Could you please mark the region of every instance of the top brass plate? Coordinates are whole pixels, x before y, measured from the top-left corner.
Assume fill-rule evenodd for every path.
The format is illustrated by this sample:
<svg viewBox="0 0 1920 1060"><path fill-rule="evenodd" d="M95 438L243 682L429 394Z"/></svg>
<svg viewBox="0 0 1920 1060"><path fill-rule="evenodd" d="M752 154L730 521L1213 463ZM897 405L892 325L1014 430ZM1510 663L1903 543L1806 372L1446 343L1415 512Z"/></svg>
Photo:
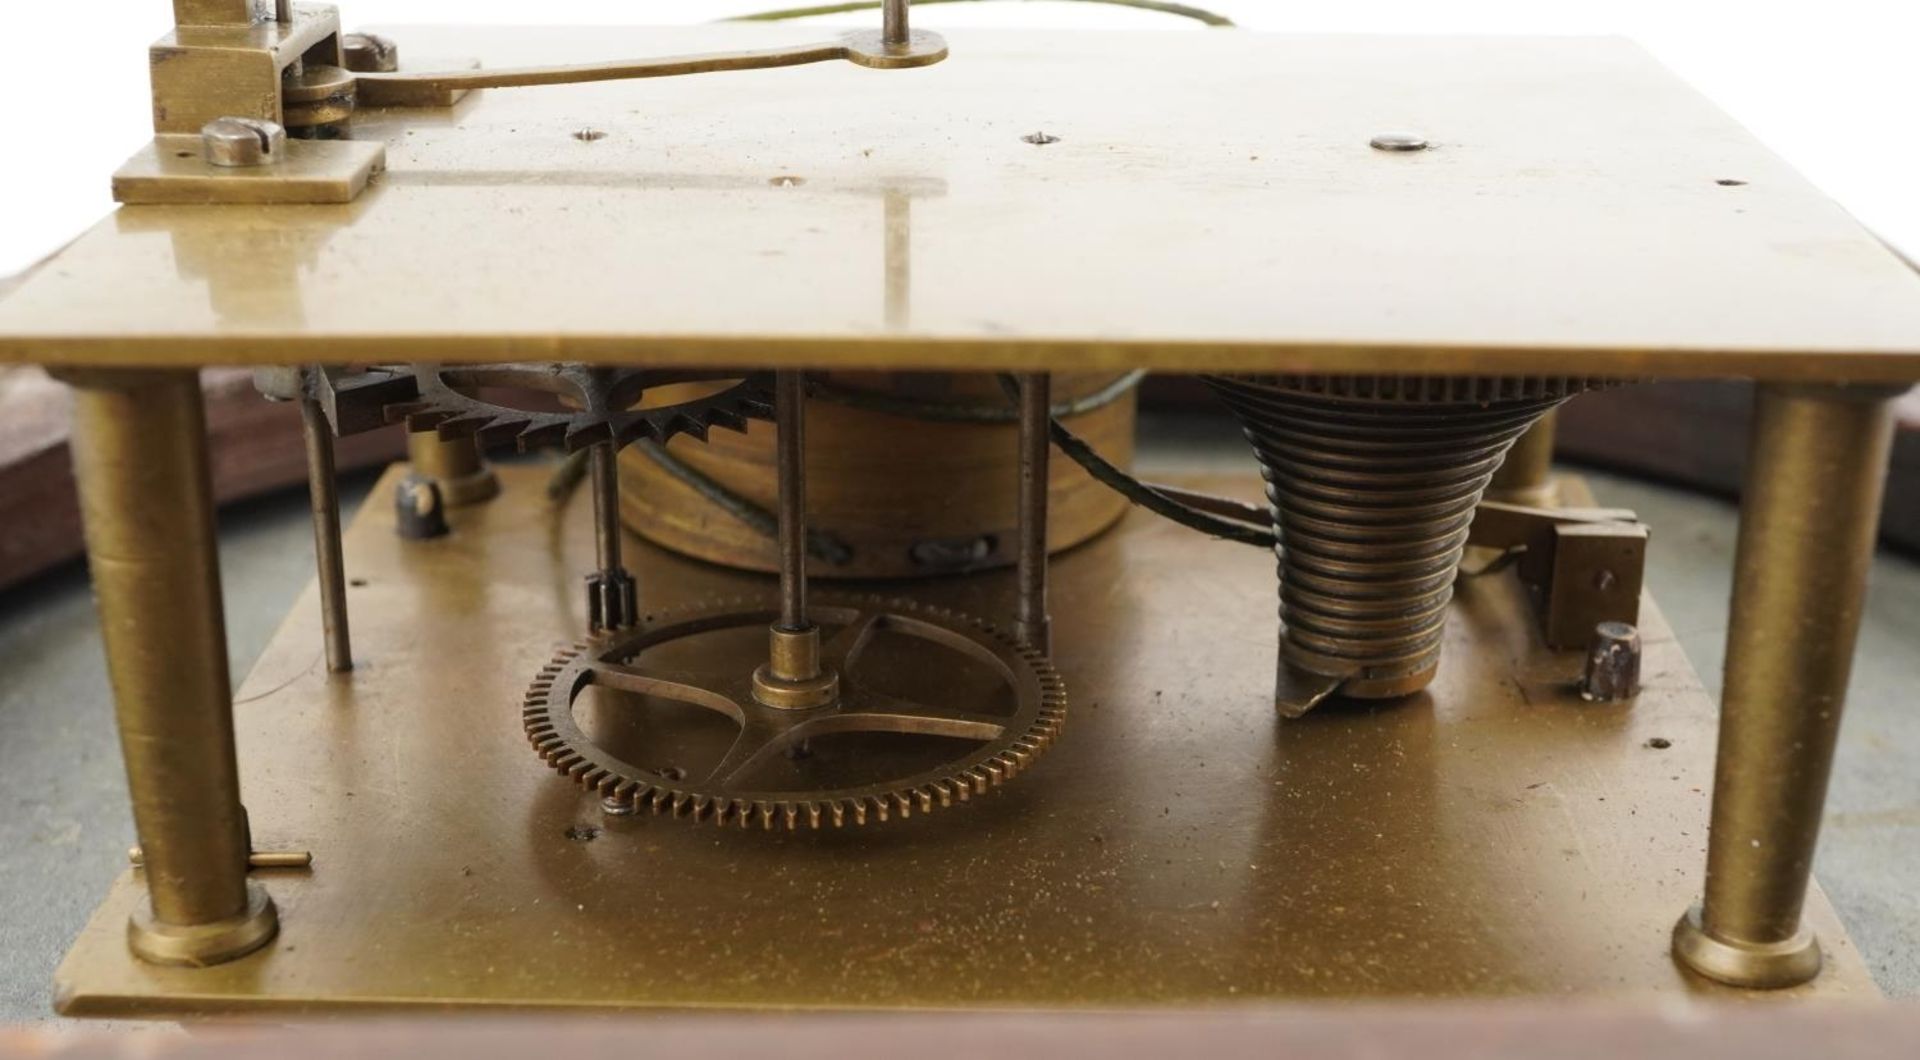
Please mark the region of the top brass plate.
<svg viewBox="0 0 1920 1060"><path fill-rule="evenodd" d="M924 70L885 73L838 66L481 93L451 110L371 111L356 132L389 143L390 172L354 204L334 207L126 207L55 257L0 304L0 360L121 365L388 359L551 359L824 367L1375 371L1723 376L1903 381L1920 378L1920 278L1744 131L1630 43L1613 39L1287 37L1238 32L1069 33L955 31L949 61ZM641 30L389 29L409 56L470 55L493 67L772 46L818 36L817 27L735 25ZM1436 145L1416 154L1370 150L1373 135L1410 129Z"/></svg>

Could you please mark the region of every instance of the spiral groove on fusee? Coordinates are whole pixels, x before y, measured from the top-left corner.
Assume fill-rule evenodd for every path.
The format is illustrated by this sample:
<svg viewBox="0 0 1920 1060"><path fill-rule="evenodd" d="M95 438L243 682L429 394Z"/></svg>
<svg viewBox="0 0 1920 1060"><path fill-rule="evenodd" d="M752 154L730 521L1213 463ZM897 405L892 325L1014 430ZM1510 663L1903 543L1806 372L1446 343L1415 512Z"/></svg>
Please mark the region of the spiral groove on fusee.
<svg viewBox="0 0 1920 1060"><path fill-rule="evenodd" d="M1330 689L1354 698L1385 698L1415 693L1430 681L1438 665L1447 607L1476 506L1511 444L1545 413L1596 382L1577 378L1480 378L1247 376L1207 378L1239 419L1262 467L1279 546L1281 665L1278 705L1285 714L1301 714ZM1328 680L1317 696L1289 702L1288 667Z"/></svg>

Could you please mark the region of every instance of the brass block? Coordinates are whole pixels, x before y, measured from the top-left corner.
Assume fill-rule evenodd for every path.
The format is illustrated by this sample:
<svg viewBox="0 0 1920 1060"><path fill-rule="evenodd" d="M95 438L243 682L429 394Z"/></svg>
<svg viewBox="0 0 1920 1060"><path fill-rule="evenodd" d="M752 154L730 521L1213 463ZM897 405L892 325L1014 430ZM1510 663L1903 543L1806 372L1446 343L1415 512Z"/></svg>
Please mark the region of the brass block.
<svg viewBox="0 0 1920 1060"><path fill-rule="evenodd" d="M330 6L304 5L296 7L291 25L268 20L240 25L181 25L150 48L154 128L157 134L196 134L206 123L220 117L247 117L285 123L281 107L281 75L290 64L316 51L332 65L339 65L338 10Z"/></svg>
<svg viewBox="0 0 1920 1060"><path fill-rule="evenodd" d="M1272 718L1272 557L1138 516L1054 563L1055 661L1071 692L1073 721L1046 757L1015 783L961 807L855 832L722 832L667 818L604 815L597 797L548 769L528 748L517 715L523 691L560 642L585 636L577 576L594 562L588 498L555 515L542 490L548 468L504 466L499 500L449 512L456 532L426 548L396 538L387 505L366 505L345 539L364 668L342 683L313 665L320 620L314 596L301 599L238 694L242 784L263 847L312 849L321 871L275 877L283 944L211 969L155 967L128 954L124 923L145 889L123 874L57 974L59 1007L71 1016L458 1006L644 1008L1137 1007L1359 997L1664 996L1683 1004L1741 995L1680 970L1668 954L1674 910L1699 890L1717 714L1654 605L1642 612L1649 685L1634 704L1585 704L1572 689L1583 655L1541 649L1525 591L1510 574L1466 580L1454 600L1444 661L1429 689L1400 703L1326 707L1295 723ZM769 590L771 580L689 561L629 538L626 555L652 609ZM1878 996L1846 932L1816 887L1807 914L1828 952L1824 974L1790 993L1825 998ZM1013 577L1002 572L899 586L899 594L988 617L1008 614ZM1251 475L1187 483L1254 498Z"/></svg>
<svg viewBox="0 0 1920 1060"><path fill-rule="evenodd" d="M174 0L173 4L176 23L183 26L228 25L243 26L253 23L258 10L259 0Z"/></svg>
<svg viewBox="0 0 1920 1060"><path fill-rule="evenodd" d="M1606 620L1638 624L1648 529L1643 523L1611 523L1607 524L1562 524L1552 527L1551 571L1546 580L1543 623L1546 642L1556 648L1583 648L1591 639L1595 626Z"/></svg>
<svg viewBox="0 0 1920 1060"><path fill-rule="evenodd" d="M180 205L221 204L338 204L351 202L385 166L386 148L382 143L345 140L288 140L283 161L275 165L235 168L216 166L204 160L199 135L161 135L130 159L112 179L115 200L129 204Z"/></svg>

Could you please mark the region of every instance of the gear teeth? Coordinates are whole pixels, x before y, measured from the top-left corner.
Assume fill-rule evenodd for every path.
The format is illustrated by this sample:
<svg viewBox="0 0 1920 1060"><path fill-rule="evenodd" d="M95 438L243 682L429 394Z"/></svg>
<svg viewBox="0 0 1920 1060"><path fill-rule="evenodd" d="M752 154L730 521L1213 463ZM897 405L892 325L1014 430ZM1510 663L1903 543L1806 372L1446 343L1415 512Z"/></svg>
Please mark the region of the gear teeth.
<svg viewBox="0 0 1920 1060"><path fill-rule="evenodd" d="M485 366L484 379L449 382L478 371L473 366L413 365L414 395L383 406L380 414L389 423L405 422L410 431L434 431L445 440L477 435L489 443L511 441L522 451L555 446L573 451L611 440L618 447L643 436L665 441L682 432L704 439L713 425L744 432L747 419L772 419L771 374L750 373L743 377L719 376L734 381L713 393L675 405L632 411L612 409L656 385L649 380L662 377L645 369L585 370L578 366L539 363ZM551 392L557 379L574 388L582 399L582 411L533 412L488 402L463 391L482 385L514 386L515 377L524 379L527 388ZM664 377L673 381L697 381L701 375L675 372Z"/></svg>
<svg viewBox="0 0 1920 1060"><path fill-rule="evenodd" d="M590 423L568 426L563 433L561 445L569 452L579 451L604 442L611 442L614 434L604 421L596 421Z"/></svg>
<svg viewBox="0 0 1920 1060"><path fill-rule="evenodd" d="M765 600L735 598L688 610L649 614L620 641L595 640L559 645L531 682L522 705L523 726L531 746L550 767L592 791L654 813L746 829L795 831L888 822L967 802L1019 776L1055 739L1065 723L1066 685L1044 655L1012 640L990 623L942 609L893 600L822 601L822 606L909 617L990 638L1020 674L1016 681L1024 685L1021 728L999 739L994 751L944 776L910 782L895 789L796 799L729 796L679 789L674 781L647 771L636 777L585 739L571 715L573 696L588 683L585 670L599 660L630 663L642 653L630 638L695 619L703 623L733 614L760 616L769 609Z"/></svg>
<svg viewBox="0 0 1920 1060"><path fill-rule="evenodd" d="M406 424L409 431L430 429L432 423L423 423L419 428L414 426L415 422L431 415L431 407L420 401L410 401L403 403L396 403L385 406L382 410L382 416L388 424Z"/></svg>
<svg viewBox="0 0 1920 1060"><path fill-rule="evenodd" d="M455 440L473 436L492 419L481 415L467 415L442 419L431 428L441 440Z"/></svg>

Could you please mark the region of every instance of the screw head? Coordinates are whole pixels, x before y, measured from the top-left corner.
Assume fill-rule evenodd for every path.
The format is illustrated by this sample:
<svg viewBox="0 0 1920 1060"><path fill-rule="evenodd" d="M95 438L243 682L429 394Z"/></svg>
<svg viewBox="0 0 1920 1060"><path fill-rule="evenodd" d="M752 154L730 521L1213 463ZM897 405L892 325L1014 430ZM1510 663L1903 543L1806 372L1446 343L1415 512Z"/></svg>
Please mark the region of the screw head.
<svg viewBox="0 0 1920 1060"><path fill-rule="evenodd" d="M398 70L398 45L389 38L375 34L353 33L344 35L341 40L345 69L357 73L390 73Z"/></svg>
<svg viewBox="0 0 1920 1060"><path fill-rule="evenodd" d="M271 121L245 117L221 117L202 127L203 156L209 164L225 167L246 167L275 164L283 159L286 147L286 134L283 126Z"/></svg>
<svg viewBox="0 0 1920 1060"><path fill-rule="evenodd" d="M397 535L406 540L423 540L446 535L449 530L442 493L437 483L425 478L410 475L396 484L394 496Z"/></svg>
<svg viewBox="0 0 1920 1060"><path fill-rule="evenodd" d="M1611 702L1630 699L1639 694L1642 644L1637 628L1625 622L1605 621L1596 625L1590 643L1580 690L1581 697L1590 702Z"/></svg>
<svg viewBox="0 0 1920 1060"><path fill-rule="evenodd" d="M1370 141L1370 145L1373 149L1386 152L1414 152L1426 150L1432 146L1427 139L1417 134L1406 132L1385 132L1375 135Z"/></svg>

